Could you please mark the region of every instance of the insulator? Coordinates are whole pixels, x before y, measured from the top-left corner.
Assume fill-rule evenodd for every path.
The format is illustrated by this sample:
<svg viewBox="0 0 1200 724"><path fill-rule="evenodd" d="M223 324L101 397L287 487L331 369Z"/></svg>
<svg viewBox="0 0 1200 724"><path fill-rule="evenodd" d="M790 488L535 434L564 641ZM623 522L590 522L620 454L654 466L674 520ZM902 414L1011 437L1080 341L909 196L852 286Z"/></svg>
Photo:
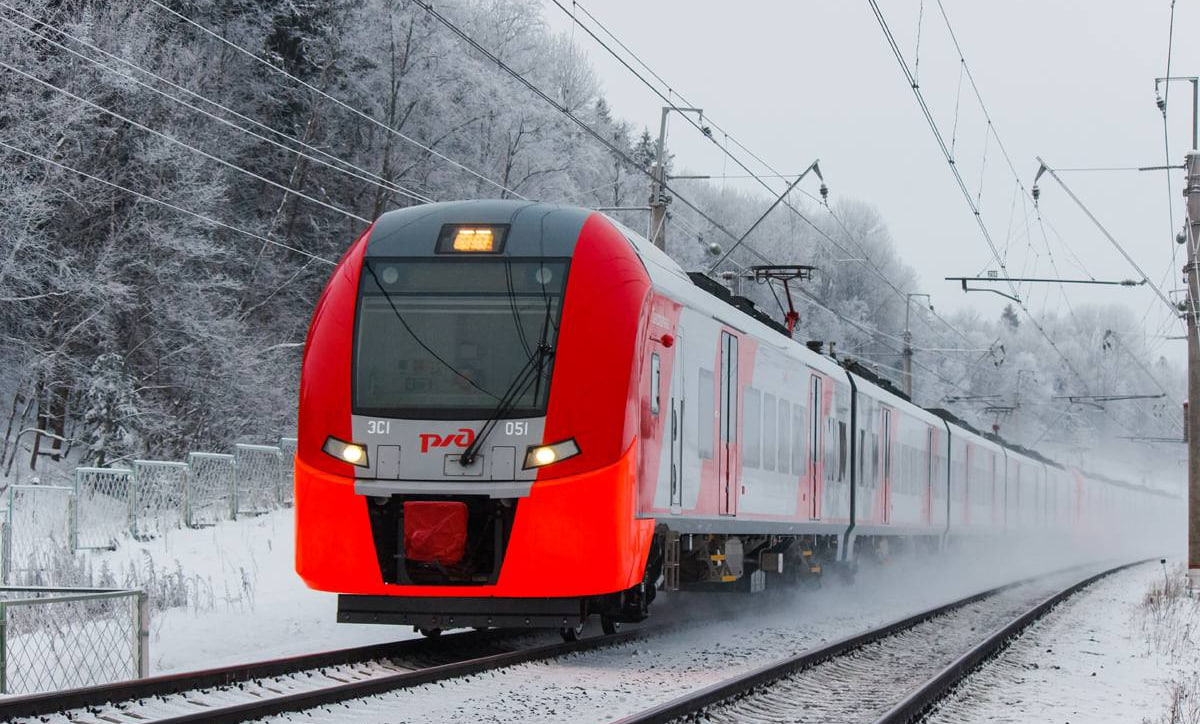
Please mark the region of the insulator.
<svg viewBox="0 0 1200 724"><path fill-rule="evenodd" d="M1165 113L1166 109L1166 100L1160 95L1156 93L1156 104L1161 113L1162 112Z"/></svg>
<svg viewBox="0 0 1200 724"><path fill-rule="evenodd" d="M823 201L827 201L828 196L829 194L829 190L826 184L822 183L819 190L821 197Z"/></svg>
<svg viewBox="0 0 1200 724"><path fill-rule="evenodd" d="M1039 186L1035 184L1032 188L1032 197L1035 203L1039 200L1040 196L1040 190Z"/></svg>

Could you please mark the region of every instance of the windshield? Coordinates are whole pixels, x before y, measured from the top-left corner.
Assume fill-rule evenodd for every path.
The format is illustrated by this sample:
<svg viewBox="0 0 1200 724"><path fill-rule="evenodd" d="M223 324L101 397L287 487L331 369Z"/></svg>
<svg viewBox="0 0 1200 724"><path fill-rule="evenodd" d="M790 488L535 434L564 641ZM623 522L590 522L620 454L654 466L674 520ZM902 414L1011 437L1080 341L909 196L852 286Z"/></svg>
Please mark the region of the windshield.
<svg viewBox="0 0 1200 724"><path fill-rule="evenodd" d="M442 260L366 259L361 279L355 342L354 413L359 414L425 419L476 419L490 416L517 377L530 364L544 335L547 348L554 348L567 269L566 260L520 260L491 258ZM516 401L507 417L526 417L545 414L553 356L542 367L542 375Z"/></svg>

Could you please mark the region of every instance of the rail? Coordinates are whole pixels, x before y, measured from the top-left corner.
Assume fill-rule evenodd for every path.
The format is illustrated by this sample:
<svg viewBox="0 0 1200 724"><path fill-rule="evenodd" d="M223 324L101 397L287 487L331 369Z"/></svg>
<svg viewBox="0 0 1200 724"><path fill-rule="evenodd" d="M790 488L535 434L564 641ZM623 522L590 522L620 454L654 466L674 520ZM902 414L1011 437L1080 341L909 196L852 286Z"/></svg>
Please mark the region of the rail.
<svg viewBox="0 0 1200 724"><path fill-rule="evenodd" d="M1054 594L992 633L986 639L970 649L914 690L899 703L877 720L875 724L910 724L919 720L939 702L952 692L960 683L988 660L1002 652L1022 632L1065 600L1103 578L1146 561L1139 561L1107 570L1080 581Z"/></svg>
<svg viewBox="0 0 1200 724"><path fill-rule="evenodd" d="M661 724L695 716L710 707L735 700L756 689L856 651L963 607L1040 578L1040 576L993 588L893 621L882 626L842 638L831 643L763 666L617 720L611 724ZM1018 632L1051 609L1054 605L1097 580L1145 561L1137 561L1108 569L1063 589L997 631L984 642L939 673L935 678L912 693L876 724L899 724L915 721L956 683Z"/></svg>
<svg viewBox="0 0 1200 724"><path fill-rule="evenodd" d="M132 712L138 700L155 700L156 709L162 709L162 697L189 692L189 699L199 698L201 690L340 665L411 656L419 658L457 647L461 652L501 641L530 635L526 630L492 630L452 634L432 639L418 639L318 653L176 675L172 675L40 695L0 699L0 720L6 721L24 717L44 717L80 709L90 709L111 704ZM338 681L326 686L263 698L248 696L246 701L220 706L211 706L184 714L160 716L138 713L139 722L181 724L188 722L239 722L320 706L501 668L626 643L669 626L642 628L570 642L524 647L512 651L472 656L455 661L358 680Z"/></svg>

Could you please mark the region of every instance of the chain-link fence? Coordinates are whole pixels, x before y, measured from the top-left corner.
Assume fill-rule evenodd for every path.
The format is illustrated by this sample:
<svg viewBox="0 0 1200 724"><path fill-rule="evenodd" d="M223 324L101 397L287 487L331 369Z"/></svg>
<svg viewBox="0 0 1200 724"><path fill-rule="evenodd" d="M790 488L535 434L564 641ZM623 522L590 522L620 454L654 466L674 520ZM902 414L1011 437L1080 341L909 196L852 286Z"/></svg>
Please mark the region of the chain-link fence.
<svg viewBox="0 0 1200 724"><path fill-rule="evenodd" d="M180 526L203 527L243 515L262 514L292 504L296 438L283 438L279 447L238 444L233 454L190 453L186 462L135 460L129 469L77 467L73 487L41 485L12 485L0 497L0 584L46 585L74 583L72 553L82 549L115 549L123 538L152 539Z"/></svg>
<svg viewBox="0 0 1200 724"><path fill-rule="evenodd" d="M147 676L149 662L149 608L146 595L139 590L130 590L0 587L0 694L30 694L109 683Z"/></svg>
<svg viewBox="0 0 1200 724"><path fill-rule="evenodd" d="M282 505L290 507L294 501L294 465L298 442L297 438L285 438L280 439L280 447L282 459L282 469L280 499Z"/></svg>
<svg viewBox="0 0 1200 724"><path fill-rule="evenodd" d="M133 464L134 491L132 509L132 532L135 538L144 540L160 536L168 530L181 527L184 516L185 489L187 481L188 466L184 463L159 461L137 460Z"/></svg>
<svg viewBox="0 0 1200 724"><path fill-rule="evenodd" d="M236 476L235 456L227 454L193 452L188 455L188 467L185 523L190 527L197 527L214 525L221 520L229 519L234 513L234 488Z"/></svg>
<svg viewBox="0 0 1200 724"><path fill-rule="evenodd" d="M133 471L126 469L104 468L76 468L75 473L75 494L74 549L115 549L121 538L129 534L131 530L131 499L133 488Z"/></svg>
<svg viewBox="0 0 1200 724"><path fill-rule="evenodd" d="M281 490L284 471L280 447L258 445L238 444L235 448L236 486L234 515L257 515L276 509L281 505Z"/></svg>
<svg viewBox="0 0 1200 724"><path fill-rule="evenodd" d="M73 535L74 490L70 487L30 485L11 485L7 491L7 508L4 518L4 529L0 541L3 554L0 558L0 576L4 582L28 585L47 585L58 582L67 575L69 553L72 549Z"/></svg>

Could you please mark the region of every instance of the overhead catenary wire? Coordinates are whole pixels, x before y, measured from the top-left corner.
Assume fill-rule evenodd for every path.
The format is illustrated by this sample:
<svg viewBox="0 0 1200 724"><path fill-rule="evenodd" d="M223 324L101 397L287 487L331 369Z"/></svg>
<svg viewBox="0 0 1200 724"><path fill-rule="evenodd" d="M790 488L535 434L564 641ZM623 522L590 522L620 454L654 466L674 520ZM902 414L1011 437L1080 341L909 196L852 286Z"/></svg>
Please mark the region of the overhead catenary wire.
<svg viewBox="0 0 1200 724"><path fill-rule="evenodd" d="M588 135L603 145L619 159L648 177L652 177L652 172L635 163L629 155L567 108L554 99L527 78L473 38L452 21L434 8L432 4L419 0L408 0L413 4L419 6L445 27L493 63L500 69L569 119ZM710 215L670 186L664 181L660 182L660 186L690 208L707 222L730 238L736 241L738 236ZM755 250L747 246L746 249L765 262L771 261Z"/></svg>
<svg viewBox="0 0 1200 724"><path fill-rule="evenodd" d="M355 107L305 81L266 59L248 50L157 0L147 0L152 4L205 34L331 102L358 117L471 175L480 180L504 192L524 200L529 200L526 196L488 177L472 168L397 130Z"/></svg>
<svg viewBox="0 0 1200 724"><path fill-rule="evenodd" d="M1167 80L1161 109L1164 150L1164 165L1171 166L1168 118L1171 82ZM1167 54L1165 78L1170 78L1173 52L1173 36L1176 0L1171 0L1170 7ZM1175 229L1174 212L1175 200L1172 187L1171 175L1168 171L1166 176L1167 208L1168 212L1169 234L1173 234ZM1172 259L1172 268L1178 267L1176 244L1171 243ZM1192 312L1196 311L1193 307Z"/></svg>
<svg viewBox="0 0 1200 724"><path fill-rule="evenodd" d="M679 110L679 106L669 96L674 95L686 104L691 105L689 101L676 91L655 71L580 3L572 1L572 8L568 9L560 0L552 0L556 6L641 82L670 107ZM689 114L683 113L684 119L704 135L720 149L726 158L731 160L774 197L780 196L776 189L765 181L762 174L757 173L721 143ZM828 204L818 201L834 218L864 258L855 260L865 266L895 292L901 300L907 303L907 296L882 271ZM626 60L578 18L574 11L577 7L609 37L667 89L667 94L651 83ZM853 256L829 234L784 198L784 205L828 243L843 254ZM707 116L706 121L766 169L772 178L787 178L739 142ZM965 340L965 335L934 311L933 316ZM922 323L930 324L923 316L918 316ZM816 201L812 195L802 190L803 194ZM747 249L762 259L748 244Z"/></svg>
<svg viewBox="0 0 1200 724"><path fill-rule="evenodd" d="M974 218L982 236L1004 275L1008 276L1007 267L983 219L982 214L966 183L921 91L915 81L896 40L876 0L867 0L888 43L928 125ZM1018 299L1017 303L1034 326L1056 352L1070 371L1087 388L1086 379L1029 310L1026 304ZM965 73L979 101L985 117L994 129L972 74L967 66L956 38L951 31ZM1016 170L1002 141L997 137L997 145L1014 175ZM1015 298L1019 294L1015 286L1009 281L1009 287ZM938 4L949 27L949 21L940 0Z"/></svg>
<svg viewBox="0 0 1200 724"><path fill-rule="evenodd" d="M5 23L71 54L100 68L224 125L279 148L388 191L425 203L435 201L430 197L413 191L376 175L324 151L235 111L219 103L187 89L137 65L105 51L48 23L41 23L84 47L108 57L236 117L297 144L310 153L292 147L228 120L162 90L133 76L68 47L45 35L5 17L0 17ZM20 14L26 18L30 16L1 1L0 7ZM325 160L322 156L344 165L347 169Z"/></svg>
<svg viewBox="0 0 1200 724"><path fill-rule="evenodd" d="M1094 224L1099 228L1102 233L1141 277L1143 281L1151 287L1167 307L1174 310L1175 306L1161 289L1142 269L1133 258L1084 203L1073 192L1061 179L1053 167L1049 166L1044 160L1038 157L1039 162L1044 170L1051 176Z"/></svg>
<svg viewBox="0 0 1200 724"><path fill-rule="evenodd" d="M326 264L333 266L335 262L331 260L287 244L190 210L169 202L165 201L72 167L42 155L0 140L0 146L14 152L39 161L46 164L102 184L131 195L143 200L194 218L208 224L234 232Z"/></svg>

